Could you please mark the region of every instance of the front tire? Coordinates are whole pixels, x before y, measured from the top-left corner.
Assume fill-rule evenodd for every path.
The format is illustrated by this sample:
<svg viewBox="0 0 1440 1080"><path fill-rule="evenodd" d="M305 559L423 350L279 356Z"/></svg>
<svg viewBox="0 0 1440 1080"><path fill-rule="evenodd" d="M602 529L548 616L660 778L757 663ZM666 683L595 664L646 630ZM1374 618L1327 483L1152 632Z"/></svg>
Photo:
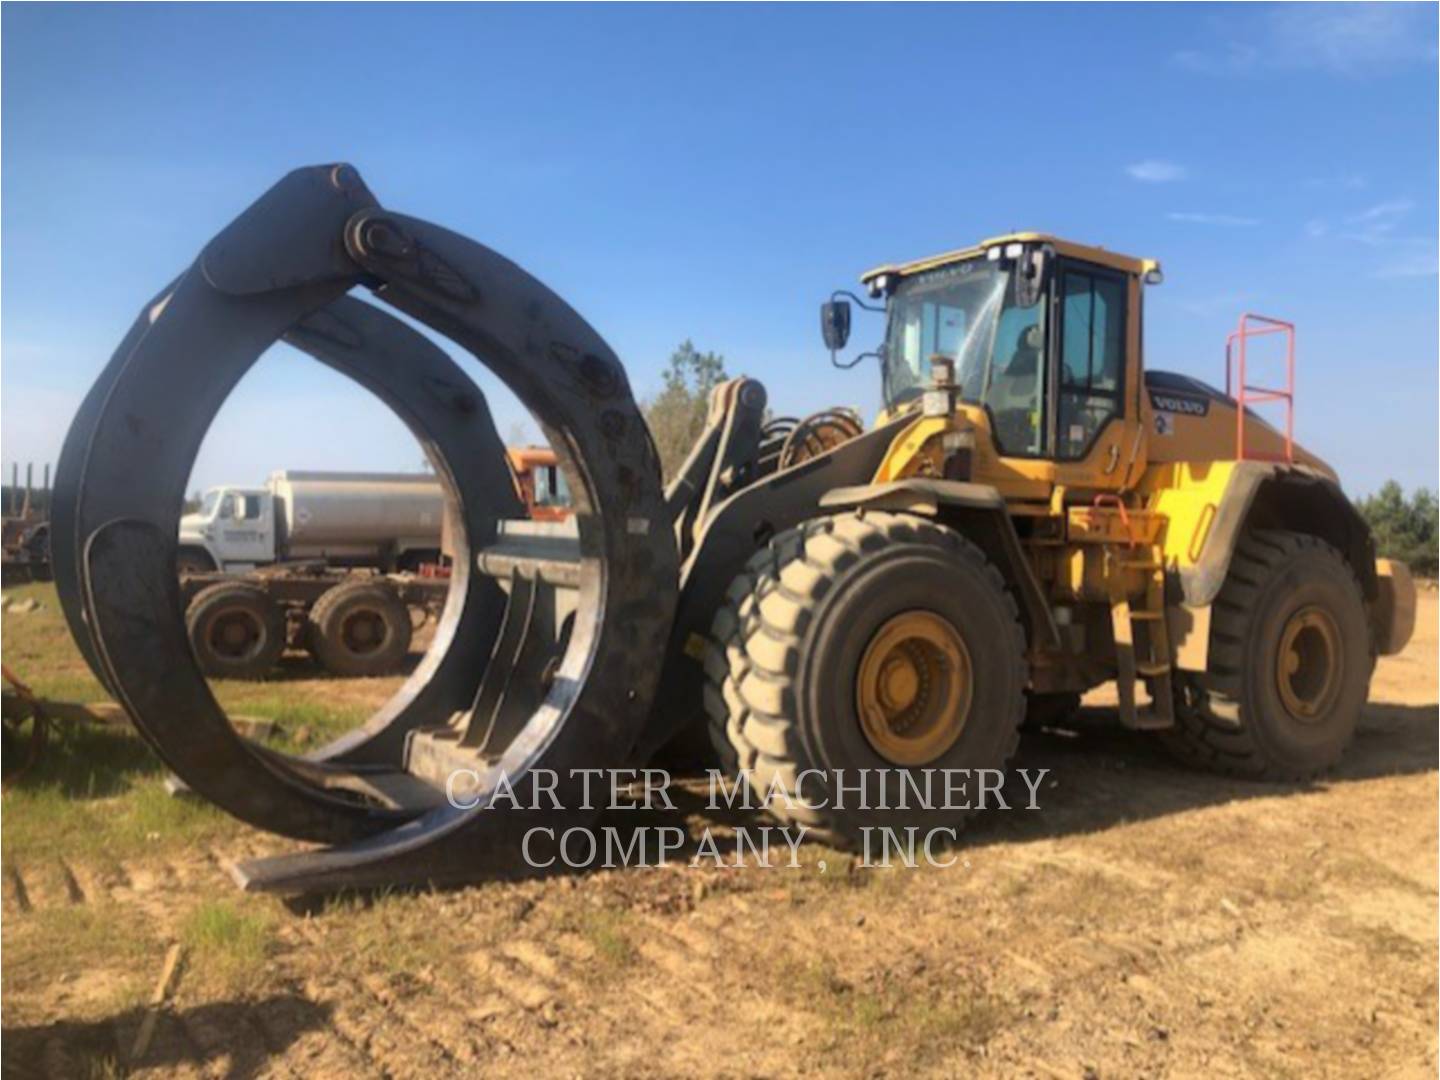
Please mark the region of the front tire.
<svg viewBox="0 0 1440 1080"><path fill-rule="evenodd" d="M746 771L758 796L775 784L801 798L769 805L775 817L805 825L834 844L859 845L868 827L958 827L973 807L941 807L943 792L935 791L931 809L894 806L905 773L924 792L926 769L1001 769L1017 747L1027 674L1024 637L1015 603L998 571L975 545L950 529L905 514L847 513L813 520L783 534L754 556L731 586L713 624L705 693L712 737L729 768ZM833 781L838 769L849 792L836 799ZM855 784L865 784L868 809L859 805ZM891 809L880 808L882 773Z"/></svg>
<svg viewBox="0 0 1440 1080"><path fill-rule="evenodd" d="M1176 687L1176 727L1161 734L1168 748L1185 763L1240 777L1289 781L1306 780L1336 765L1351 742L1368 693L1374 656L1363 596L1354 574L1339 551L1315 537L1285 531L1257 531L1247 534L1237 547L1227 578L1213 605L1208 672Z"/></svg>

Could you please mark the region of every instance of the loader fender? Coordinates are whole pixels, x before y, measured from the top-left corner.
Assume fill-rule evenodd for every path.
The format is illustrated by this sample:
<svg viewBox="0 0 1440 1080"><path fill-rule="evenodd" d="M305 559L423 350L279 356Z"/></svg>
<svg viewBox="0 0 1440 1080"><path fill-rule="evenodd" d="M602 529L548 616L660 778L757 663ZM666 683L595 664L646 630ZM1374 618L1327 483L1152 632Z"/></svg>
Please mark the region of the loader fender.
<svg viewBox="0 0 1440 1080"><path fill-rule="evenodd" d="M1282 529L1309 534L1328 542L1343 554L1358 579L1368 607L1380 599L1374 545L1368 526L1334 480L1314 468L1243 460L1234 466L1199 557L1193 566L1180 566L1178 575L1185 605L1194 608L1208 607L1216 598L1228 574L1233 555L1244 532L1255 529Z"/></svg>
<svg viewBox="0 0 1440 1080"><path fill-rule="evenodd" d="M930 517L957 530L981 547L1003 575L1020 602L1023 620L1031 648L1059 649L1059 632L1046 599L1008 514L1004 499L994 486L966 482L917 478L833 489L821 498L820 506L828 511L860 508L908 513Z"/></svg>

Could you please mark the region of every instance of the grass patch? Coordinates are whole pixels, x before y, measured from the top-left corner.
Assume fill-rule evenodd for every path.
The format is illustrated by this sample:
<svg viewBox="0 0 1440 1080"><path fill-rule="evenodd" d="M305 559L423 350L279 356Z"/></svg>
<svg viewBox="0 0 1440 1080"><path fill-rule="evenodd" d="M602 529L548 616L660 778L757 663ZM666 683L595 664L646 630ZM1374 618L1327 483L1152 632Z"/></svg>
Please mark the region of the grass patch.
<svg viewBox="0 0 1440 1080"><path fill-rule="evenodd" d="M119 1012L141 1004L163 964L164 946L137 911L110 904L80 904L42 908L23 916L26 933L6 933L5 961L0 982L6 993L85 978L104 984L91 998L99 1000L108 1011Z"/></svg>
<svg viewBox="0 0 1440 1080"><path fill-rule="evenodd" d="M917 982L914 977L895 977L885 971L875 972L859 983L841 977L828 961L820 960L791 969L785 980L799 991L801 1006L817 1012L825 1021L831 1049L862 1072L885 1071L885 1060L902 1051L907 1067L918 1068L938 1062L953 1051L974 1051L986 1043L1013 1017L1013 1009L1001 999L979 989L958 986L950 982Z"/></svg>
<svg viewBox="0 0 1440 1080"><path fill-rule="evenodd" d="M594 949L599 960L608 967L619 968L628 967L638 959L638 950L628 935L624 913L612 910L588 911L579 917L578 932Z"/></svg>
<svg viewBox="0 0 1440 1080"><path fill-rule="evenodd" d="M232 714L243 714L276 720L275 731L263 742L269 747L288 753L304 753L315 749L357 727L375 711L367 705L322 704L286 696L284 692L266 684L242 684L232 691L227 683L219 682L221 701Z"/></svg>
<svg viewBox="0 0 1440 1080"><path fill-rule="evenodd" d="M37 763L4 796L3 840L6 863L30 861L60 851L79 858L124 859L144 851L191 845L233 834L240 826L215 808L195 798L175 798L163 789L164 770L147 746L128 728L116 726L58 725L52 728Z"/></svg>
<svg viewBox="0 0 1440 1080"><path fill-rule="evenodd" d="M126 724L97 725L53 724L38 760L4 796L3 834L5 862L23 861L59 851L82 858L105 857L121 860L144 852L172 850L233 836L241 826L199 799L170 797L164 790L165 768L146 743ZM291 663L272 682L212 681L211 688L227 712L274 720L278 728L267 744L288 752L312 750L364 721L402 682L403 678L340 680L313 677L315 668ZM7 609L0 618L7 665L41 697L80 703L102 702L108 697L73 644L52 584L31 584L4 589L6 598L37 600L41 609L20 614ZM28 753L28 728L17 743L5 740L5 765L11 768Z"/></svg>
<svg viewBox="0 0 1440 1080"><path fill-rule="evenodd" d="M272 921L268 914L256 909L245 910L235 903L226 901L211 901L196 907L184 920L180 938L186 949L186 967L196 981L216 985L226 990L236 990L255 985L271 953L274 942Z"/></svg>
<svg viewBox="0 0 1440 1080"><path fill-rule="evenodd" d="M85 1057L80 1063L80 1076L86 1080L118 1080L127 1074L113 1053L96 1057Z"/></svg>
<svg viewBox="0 0 1440 1080"><path fill-rule="evenodd" d="M405 889L394 889L363 895L347 894L326 900L321 915L325 928L325 947L343 951L367 968L389 977L418 975L428 969L441 967L454 958L454 938L436 932L436 922L419 911L426 900L425 894Z"/></svg>

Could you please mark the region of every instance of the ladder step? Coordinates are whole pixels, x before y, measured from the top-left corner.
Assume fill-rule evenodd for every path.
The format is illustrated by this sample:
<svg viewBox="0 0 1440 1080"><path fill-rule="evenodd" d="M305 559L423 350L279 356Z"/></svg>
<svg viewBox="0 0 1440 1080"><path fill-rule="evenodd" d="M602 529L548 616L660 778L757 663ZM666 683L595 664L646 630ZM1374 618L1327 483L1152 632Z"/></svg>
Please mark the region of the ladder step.
<svg viewBox="0 0 1440 1080"><path fill-rule="evenodd" d="M1137 663L1135 667L1137 674L1144 676L1156 676L1168 673L1172 671L1172 666L1167 662L1154 662L1150 663Z"/></svg>
<svg viewBox="0 0 1440 1080"><path fill-rule="evenodd" d="M1136 610L1132 609L1130 616L1132 620L1143 621L1159 621L1165 617L1164 611L1155 610Z"/></svg>

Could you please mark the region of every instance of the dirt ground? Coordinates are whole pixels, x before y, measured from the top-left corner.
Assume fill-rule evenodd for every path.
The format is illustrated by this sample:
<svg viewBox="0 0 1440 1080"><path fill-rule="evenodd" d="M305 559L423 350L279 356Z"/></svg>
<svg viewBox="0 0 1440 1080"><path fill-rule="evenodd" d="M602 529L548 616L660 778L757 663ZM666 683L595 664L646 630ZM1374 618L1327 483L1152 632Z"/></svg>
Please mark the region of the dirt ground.
<svg viewBox="0 0 1440 1080"><path fill-rule="evenodd" d="M1337 775L1316 785L1284 786L1226 781L1173 766L1144 735L1121 730L1103 695L1092 696L1075 732L1026 736L1017 766L1051 769L1038 812L991 812L975 822L952 869L866 870L826 847L807 846L800 869L629 869L300 905L235 893L224 865L285 844L212 817L180 820L156 809L155 830L98 844L75 840L50 851L14 832L49 803L4 801L3 1064L6 1076L156 1076L765 1075L1223 1076L1434 1076L1437 1068L1437 606L1431 590L1422 594L1417 635L1403 655L1380 662L1355 746ZM128 1056L170 943L184 943L186 962L143 1059ZM103 809L127 794L71 792Z"/></svg>

